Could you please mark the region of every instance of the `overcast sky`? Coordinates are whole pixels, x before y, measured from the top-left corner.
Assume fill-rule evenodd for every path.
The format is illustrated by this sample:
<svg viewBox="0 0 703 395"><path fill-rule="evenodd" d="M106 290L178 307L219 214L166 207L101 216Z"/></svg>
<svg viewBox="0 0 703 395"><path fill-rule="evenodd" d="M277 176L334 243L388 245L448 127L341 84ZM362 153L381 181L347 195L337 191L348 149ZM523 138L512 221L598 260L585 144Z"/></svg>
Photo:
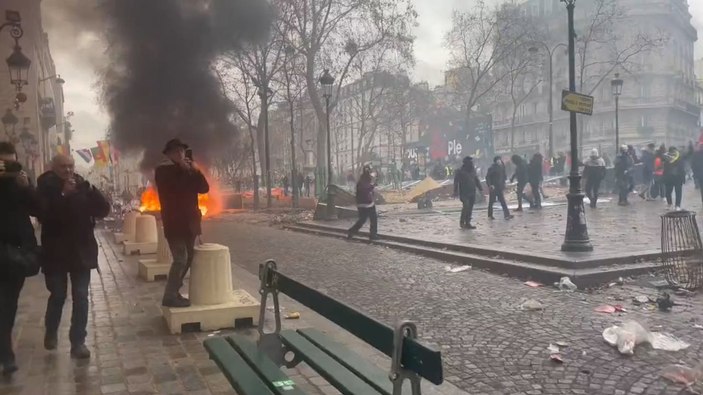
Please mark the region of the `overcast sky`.
<svg viewBox="0 0 703 395"><path fill-rule="evenodd" d="M56 21L49 21L45 16L46 28L49 34L52 52L58 71L66 81L64 86L65 96L65 112L71 111L75 114L71 121L76 131L72 144L73 149L94 147L98 139L103 137L109 121L108 116L102 111L98 102L98 93L95 87L95 74L94 59L89 58L84 50L98 44L96 38L73 32L75 36L57 38ZM446 68L447 52L443 47L443 39L450 22L452 9L467 9L473 5L474 0L414 0L418 14L419 25L416 32L416 55L417 63L413 78L417 81L428 80L431 86L441 84L443 80L442 71ZM703 0L688 0L696 29L703 33ZM696 59L703 57L703 37L696 43ZM44 4L51 6L61 0L45 0ZM495 3L497 0L488 1Z"/></svg>

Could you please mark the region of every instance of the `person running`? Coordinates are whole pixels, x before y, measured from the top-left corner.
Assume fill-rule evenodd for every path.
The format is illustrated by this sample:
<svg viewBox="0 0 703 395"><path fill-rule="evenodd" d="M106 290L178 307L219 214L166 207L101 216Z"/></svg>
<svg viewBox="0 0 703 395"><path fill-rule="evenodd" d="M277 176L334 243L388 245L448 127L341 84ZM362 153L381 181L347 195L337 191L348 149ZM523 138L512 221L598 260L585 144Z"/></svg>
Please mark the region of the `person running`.
<svg viewBox="0 0 703 395"><path fill-rule="evenodd" d="M524 193L524 189L528 182L528 168L527 164L523 158L518 155L512 155L511 160L515 166L515 170L513 175L510 180L511 183L517 180L516 193L517 197L518 205L516 212L523 212L522 201L527 199Z"/></svg>
<svg viewBox="0 0 703 395"><path fill-rule="evenodd" d="M375 205L375 197L374 193L375 185L370 165L365 165L356 185L356 200L358 211L358 220L348 231L347 238L351 239L365 223L367 219L370 220L370 240L378 240L377 227L377 213Z"/></svg>
<svg viewBox="0 0 703 395"><path fill-rule="evenodd" d="M616 159L614 168L615 172L616 186L619 198L618 201L618 205L623 206L629 205L628 196L630 189L631 179L630 175L633 165L632 157L628 153L628 148L625 144L620 147L620 151Z"/></svg>
<svg viewBox="0 0 703 395"><path fill-rule="evenodd" d="M671 146L665 156L663 177L666 190L667 207L671 210L673 198L672 194L675 190L676 195L675 204L675 211L681 211L682 193L682 189L685 179L685 160L683 159L681 154L675 146Z"/></svg>
<svg viewBox="0 0 703 395"><path fill-rule="evenodd" d="M489 168L486 177L486 183L489 189L488 218L490 219L494 219L493 212L493 206L496 200L501 204L503 211L505 220L508 220L514 218L510 213L506 203L504 195L506 176L505 167L500 156L494 156L493 163Z"/></svg>
<svg viewBox="0 0 703 395"><path fill-rule="evenodd" d="M541 200L541 184L543 180L543 156L539 153L535 153L529 164L528 171L528 180L533 198L530 208L542 209Z"/></svg>
<svg viewBox="0 0 703 395"><path fill-rule="evenodd" d="M483 192L478 176L471 157L468 156L463 159L463 166L455 172L454 181L454 197L459 197L462 203L462 208L460 220L460 227L464 229L476 229L471 223L473 209L476 199L476 189Z"/></svg>
<svg viewBox="0 0 703 395"><path fill-rule="evenodd" d="M604 179L606 170L604 159L600 157L598 150L594 148L591 152L590 156L584 164L585 165L583 175L586 180L585 185L585 191L586 195L589 199L591 208L596 208L599 192L600 183Z"/></svg>

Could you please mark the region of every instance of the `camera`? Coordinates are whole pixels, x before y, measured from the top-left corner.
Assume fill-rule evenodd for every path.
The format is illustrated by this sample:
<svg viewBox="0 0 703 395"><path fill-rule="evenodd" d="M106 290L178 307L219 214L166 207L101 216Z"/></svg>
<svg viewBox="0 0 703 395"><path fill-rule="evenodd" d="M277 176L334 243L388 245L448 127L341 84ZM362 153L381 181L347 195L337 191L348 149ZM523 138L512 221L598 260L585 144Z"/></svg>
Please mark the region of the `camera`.
<svg viewBox="0 0 703 395"><path fill-rule="evenodd" d="M191 149L186 149L185 152L185 157L190 160L192 161L193 159L193 150Z"/></svg>
<svg viewBox="0 0 703 395"><path fill-rule="evenodd" d="M5 171L8 173L17 173L21 172L23 168L21 164L21 163L14 161L9 161L5 162Z"/></svg>

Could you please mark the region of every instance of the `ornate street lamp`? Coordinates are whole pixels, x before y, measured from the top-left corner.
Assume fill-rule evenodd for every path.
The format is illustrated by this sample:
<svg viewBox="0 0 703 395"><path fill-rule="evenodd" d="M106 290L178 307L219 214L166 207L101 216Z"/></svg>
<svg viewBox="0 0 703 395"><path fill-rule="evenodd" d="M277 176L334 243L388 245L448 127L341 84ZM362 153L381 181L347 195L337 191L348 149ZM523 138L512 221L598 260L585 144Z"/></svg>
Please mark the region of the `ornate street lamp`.
<svg viewBox="0 0 703 395"><path fill-rule="evenodd" d="M28 84L28 72L32 61L24 55L19 44L19 40L23 35L23 30L21 26L21 18L19 12L13 11L6 11L6 22L0 26L0 31L7 27L10 28L10 36L15 39L15 43L12 54L6 60L10 74L10 82L17 87L17 92L21 91L22 87Z"/></svg>
<svg viewBox="0 0 703 395"><path fill-rule="evenodd" d="M592 251L593 247L589 238L583 202L584 195L581 190L581 177L579 173L577 118L576 112L570 111L570 131L571 169L569 177L569 192L567 196L568 201L567 222L564 240L561 250L567 252L585 252ZM575 42L576 34L574 28L574 20L575 0L560 0L566 4L568 19L569 91L576 92L575 52Z"/></svg>
<svg viewBox="0 0 703 395"><path fill-rule="evenodd" d="M13 143L16 142L15 130L17 123L18 125L19 120L14 114L11 109L7 109L6 112L1 119L3 126L7 136Z"/></svg>
<svg viewBox="0 0 703 395"><path fill-rule="evenodd" d="M619 73L616 73L614 78L611 81L612 93L615 99L615 156L617 156L619 151L619 98L622 93L624 81L619 78Z"/></svg>
<svg viewBox="0 0 703 395"><path fill-rule="evenodd" d="M332 171L331 148L330 125L330 99L332 96L335 79L329 72L329 69L324 69L323 75L320 77L319 82L322 88L326 104L326 123L327 163L327 215L328 219L334 219L336 216L336 210L334 202L334 194L331 189L332 181Z"/></svg>

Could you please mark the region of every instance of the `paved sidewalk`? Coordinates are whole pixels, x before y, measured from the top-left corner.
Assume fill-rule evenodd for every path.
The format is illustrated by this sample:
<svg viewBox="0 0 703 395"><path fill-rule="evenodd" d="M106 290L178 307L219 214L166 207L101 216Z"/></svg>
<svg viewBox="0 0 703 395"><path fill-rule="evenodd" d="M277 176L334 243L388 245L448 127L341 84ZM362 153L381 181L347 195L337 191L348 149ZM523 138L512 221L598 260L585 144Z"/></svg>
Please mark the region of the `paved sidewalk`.
<svg viewBox="0 0 703 395"><path fill-rule="evenodd" d="M125 257L106 239L107 233L98 232L101 246L100 261L101 273L93 272L90 297L91 311L89 319L87 342L94 355L87 361L76 361L69 358L68 328L70 321L70 300L67 301L60 331L59 350L50 352L43 349L43 316L48 295L41 275L28 279L21 296L15 336L16 350L20 371L10 380L0 380L0 395L33 395L166 394L217 395L236 394L202 347L202 341L213 334L207 333L188 333L180 335L170 335L161 314L160 303L164 282L147 283L137 278L137 257ZM283 308L301 312L303 319L283 322L286 327L302 327L313 326L330 333L336 338L385 368L389 365L380 354L314 313L284 297L282 301ZM337 394L339 393L305 364L300 364L296 369L286 371L302 389L311 394ZM240 267L234 266L235 286L257 296L258 278ZM447 395L463 393L448 383L439 390L427 393ZM256 339L256 327L237 332ZM224 330L217 334L225 334L231 331Z"/></svg>

